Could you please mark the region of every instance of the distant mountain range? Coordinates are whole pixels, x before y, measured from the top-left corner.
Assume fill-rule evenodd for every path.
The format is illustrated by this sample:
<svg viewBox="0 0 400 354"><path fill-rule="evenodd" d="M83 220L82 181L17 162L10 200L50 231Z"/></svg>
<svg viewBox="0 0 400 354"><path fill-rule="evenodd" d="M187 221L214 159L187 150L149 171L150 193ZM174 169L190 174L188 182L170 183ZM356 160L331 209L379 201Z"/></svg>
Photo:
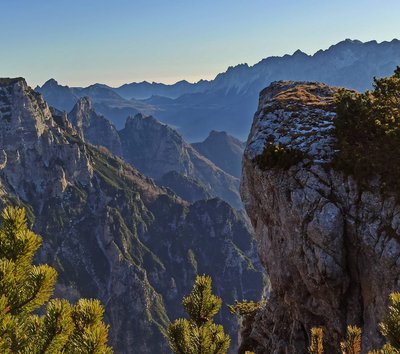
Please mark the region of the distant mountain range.
<svg viewBox="0 0 400 354"><path fill-rule="evenodd" d="M362 91L371 88L373 76L389 76L400 62L400 41L395 39L390 42L379 43L372 41L364 43L360 41L347 39L332 46L325 50L321 50L312 55L308 55L299 50L292 55L285 55L281 57L269 57L252 66L245 64L229 67L227 71L218 75L211 81L200 81L194 84L182 81L172 85L145 82L128 84L115 88L100 84L96 84L85 88L71 88L59 85L54 79L35 89L44 95L49 104L59 109L69 111L80 97L88 96L93 100L96 110L113 121L118 128L122 128L127 116L140 112L154 115L163 122L173 126L189 141L203 140L211 130L222 130L230 133L242 140L246 139L250 126L253 112L257 109L259 91L275 80L317 81Z"/></svg>

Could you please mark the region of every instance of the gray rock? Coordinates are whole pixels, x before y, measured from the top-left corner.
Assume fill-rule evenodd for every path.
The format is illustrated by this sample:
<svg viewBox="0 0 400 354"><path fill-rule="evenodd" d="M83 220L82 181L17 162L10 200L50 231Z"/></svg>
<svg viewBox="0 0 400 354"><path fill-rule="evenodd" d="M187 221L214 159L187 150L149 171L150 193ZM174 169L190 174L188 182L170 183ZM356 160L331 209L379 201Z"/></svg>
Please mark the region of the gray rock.
<svg viewBox="0 0 400 354"><path fill-rule="evenodd" d="M400 281L398 211L399 207L394 196L382 194L377 182L372 180L368 190L361 190L353 179L334 169L331 162L335 152L334 147L332 99L336 90L322 84L310 83L276 82L261 93L259 109L255 115L245 153L241 192L245 206L256 232L260 257L269 274L272 290L267 305L242 332L247 333L244 342L251 342L256 353L306 353L311 326L325 326L326 352L338 353L339 341L345 338L346 325L357 325L363 328L363 352L381 346L383 339L379 332L378 325L387 309L389 293L400 289ZM286 171L276 168L261 170L252 159L262 152L266 141L283 144L288 147L303 151L306 158Z"/></svg>

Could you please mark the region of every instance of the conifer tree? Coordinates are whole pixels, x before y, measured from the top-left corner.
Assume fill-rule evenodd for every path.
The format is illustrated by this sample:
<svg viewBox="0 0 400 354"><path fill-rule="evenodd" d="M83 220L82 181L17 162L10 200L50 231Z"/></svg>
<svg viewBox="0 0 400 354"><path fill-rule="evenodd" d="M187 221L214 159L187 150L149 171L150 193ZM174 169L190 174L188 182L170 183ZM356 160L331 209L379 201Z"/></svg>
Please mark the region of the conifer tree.
<svg viewBox="0 0 400 354"><path fill-rule="evenodd" d="M323 346L323 329L320 327L313 327L311 330L311 336L310 345L308 349L309 354L323 354L324 351Z"/></svg>
<svg viewBox="0 0 400 354"><path fill-rule="evenodd" d="M391 304L385 317L383 321L380 326L381 326L381 332L386 338L391 347L392 347L398 351L400 351L400 295L399 291L394 293L390 294L390 298Z"/></svg>
<svg viewBox="0 0 400 354"><path fill-rule="evenodd" d="M341 350L343 354L360 354L361 352L361 330L359 327L353 326L348 326L347 329L347 335L346 340L340 343Z"/></svg>
<svg viewBox="0 0 400 354"><path fill-rule="evenodd" d="M107 344L108 328L102 321L104 311L98 300L79 300L76 305L71 305L68 301L55 299L49 301L56 281L56 270L46 265L33 265L32 261L35 253L41 245L41 238L28 228L24 209L7 207L0 216L0 354L19 353L43 353L50 354L57 353L79 354L108 354L113 352ZM44 316L34 315L32 312L47 304Z"/></svg>
<svg viewBox="0 0 400 354"><path fill-rule="evenodd" d="M196 278L192 291L188 296L184 297L182 302L185 310L190 319L178 319L169 326L168 333L168 338L171 350L177 354L225 354L229 348L230 342L230 337L225 334L222 326L213 323L213 317L219 312L222 302L220 298L212 294L212 281L210 277L203 275Z"/></svg>

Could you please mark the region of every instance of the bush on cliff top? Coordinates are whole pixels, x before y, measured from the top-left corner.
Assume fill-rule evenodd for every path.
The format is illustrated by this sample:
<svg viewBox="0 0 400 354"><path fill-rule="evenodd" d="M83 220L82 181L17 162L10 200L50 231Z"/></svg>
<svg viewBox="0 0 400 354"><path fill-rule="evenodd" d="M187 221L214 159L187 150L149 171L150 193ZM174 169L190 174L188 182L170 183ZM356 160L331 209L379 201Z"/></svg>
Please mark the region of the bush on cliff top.
<svg viewBox="0 0 400 354"><path fill-rule="evenodd" d="M362 184L367 184L371 176L380 175L383 187L387 186L392 189L400 188L400 67L398 67L393 76L374 80L374 87L372 91L360 93L343 89L339 91L336 100L336 106L337 116L335 120L336 134L339 153L335 159L334 164L339 168L352 175Z"/></svg>

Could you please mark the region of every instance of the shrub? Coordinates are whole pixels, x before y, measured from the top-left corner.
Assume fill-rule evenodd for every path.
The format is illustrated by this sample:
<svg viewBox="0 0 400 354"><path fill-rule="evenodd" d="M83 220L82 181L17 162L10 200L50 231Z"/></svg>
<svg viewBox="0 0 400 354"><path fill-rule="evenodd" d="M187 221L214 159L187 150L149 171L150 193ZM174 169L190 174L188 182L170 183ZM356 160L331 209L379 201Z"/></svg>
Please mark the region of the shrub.
<svg viewBox="0 0 400 354"><path fill-rule="evenodd" d="M210 354L224 354L228 351L230 343L230 337L224 333L223 327L214 323L212 318L219 312L222 302L220 298L212 294L211 277L203 275L196 278L192 291L188 296L184 297L182 303L185 310L190 319L177 319L169 326L167 334L171 350L177 354L195 354L199 353Z"/></svg>
<svg viewBox="0 0 400 354"><path fill-rule="evenodd" d="M397 189L400 185L400 68L397 68L393 76L380 79L374 79L374 90L362 93L341 89L336 98L336 107L337 115L335 122L338 154L335 159L334 164L348 174L352 175L362 184L367 184L372 176L380 176L383 187L387 186L391 189Z"/></svg>
<svg viewBox="0 0 400 354"><path fill-rule="evenodd" d="M300 162L304 159L304 154L300 150L294 149L289 148L281 144L275 144L270 142L266 144L266 145L261 155L255 156L254 161L260 169L264 171L273 168L281 168L286 170Z"/></svg>
<svg viewBox="0 0 400 354"><path fill-rule="evenodd" d="M234 304L232 305L228 305L228 308L231 314L242 316L253 313L265 306L266 302L265 301L261 301L257 302L244 300L240 302L236 300Z"/></svg>

